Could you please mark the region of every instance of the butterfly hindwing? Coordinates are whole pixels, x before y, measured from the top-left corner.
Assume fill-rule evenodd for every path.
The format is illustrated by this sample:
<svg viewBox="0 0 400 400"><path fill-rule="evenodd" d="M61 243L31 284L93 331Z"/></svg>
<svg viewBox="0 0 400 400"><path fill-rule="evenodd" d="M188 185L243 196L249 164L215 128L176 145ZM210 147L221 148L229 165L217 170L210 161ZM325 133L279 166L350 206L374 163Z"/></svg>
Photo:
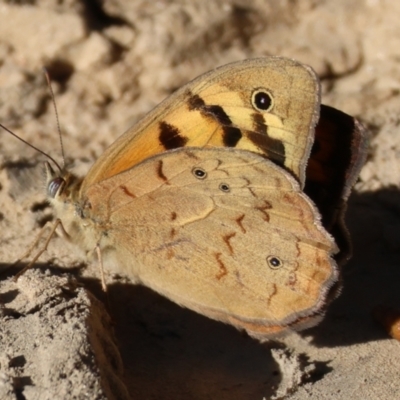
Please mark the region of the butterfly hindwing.
<svg viewBox="0 0 400 400"><path fill-rule="evenodd" d="M318 212L291 175L273 163L251 152L224 148L207 149L185 148L154 156L122 174L94 185L87 192L87 198L98 223L108 227L106 236L99 241L103 248L119 248L115 256L128 275L184 306L188 307L208 316L247 330L253 336L263 338L312 317L321 310L330 288L337 279L337 269L332 257L337 249L332 237L323 229Z"/></svg>

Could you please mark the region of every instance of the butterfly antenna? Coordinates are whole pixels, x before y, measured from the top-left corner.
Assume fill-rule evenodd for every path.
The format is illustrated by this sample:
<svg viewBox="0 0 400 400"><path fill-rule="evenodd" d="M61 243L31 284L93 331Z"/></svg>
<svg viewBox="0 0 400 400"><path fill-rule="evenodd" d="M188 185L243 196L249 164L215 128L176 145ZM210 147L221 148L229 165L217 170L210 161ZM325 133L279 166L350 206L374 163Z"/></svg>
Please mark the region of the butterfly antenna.
<svg viewBox="0 0 400 400"><path fill-rule="evenodd" d="M60 146L61 150L61 154L63 162L63 169L65 166L65 155L62 137L61 126L60 128L59 117L58 112L55 100L55 98L51 82L50 76L46 68L45 67L43 68L47 83L50 92L54 110L56 118L57 128L59 135Z"/></svg>
<svg viewBox="0 0 400 400"><path fill-rule="evenodd" d="M0 127L19 140L25 144L43 155L53 162L60 171L61 173L62 171L62 169L56 161L51 156L33 145L20 137L13 132L2 124L0 122Z"/></svg>

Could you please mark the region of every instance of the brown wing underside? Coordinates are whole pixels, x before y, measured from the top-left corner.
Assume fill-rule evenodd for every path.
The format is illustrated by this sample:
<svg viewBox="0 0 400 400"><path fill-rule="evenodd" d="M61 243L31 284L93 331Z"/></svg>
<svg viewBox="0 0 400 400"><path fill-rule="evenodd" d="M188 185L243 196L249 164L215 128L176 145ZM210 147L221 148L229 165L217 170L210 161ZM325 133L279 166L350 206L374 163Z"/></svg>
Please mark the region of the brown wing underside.
<svg viewBox="0 0 400 400"><path fill-rule="evenodd" d="M285 171L251 152L227 149L191 149L174 151L151 158L133 169L89 188L87 193L93 212L103 225L108 227L102 246L119 248L116 256L127 274L178 303L208 316L247 330L251 335L262 338L314 317L323 307L330 288L337 279L336 265L332 258L337 249L333 240L320 223L318 211L301 191L296 181Z"/></svg>

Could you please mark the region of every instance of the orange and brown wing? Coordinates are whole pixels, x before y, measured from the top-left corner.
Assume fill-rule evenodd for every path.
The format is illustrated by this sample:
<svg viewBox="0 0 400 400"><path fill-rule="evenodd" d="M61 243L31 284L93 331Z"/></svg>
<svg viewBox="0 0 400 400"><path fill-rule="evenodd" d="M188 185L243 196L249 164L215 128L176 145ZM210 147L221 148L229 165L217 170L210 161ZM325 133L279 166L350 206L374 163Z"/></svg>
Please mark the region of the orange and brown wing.
<svg viewBox="0 0 400 400"><path fill-rule="evenodd" d="M319 108L319 82L312 69L290 59L270 57L270 58L253 59L227 65L203 75L186 85L169 97L117 140L97 161L89 172L83 184L82 191L91 185L124 171L153 155L183 147L207 147L222 146L250 150L261 154L289 170L304 185L304 172L313 141L315 124L318 118Z"/></svg>

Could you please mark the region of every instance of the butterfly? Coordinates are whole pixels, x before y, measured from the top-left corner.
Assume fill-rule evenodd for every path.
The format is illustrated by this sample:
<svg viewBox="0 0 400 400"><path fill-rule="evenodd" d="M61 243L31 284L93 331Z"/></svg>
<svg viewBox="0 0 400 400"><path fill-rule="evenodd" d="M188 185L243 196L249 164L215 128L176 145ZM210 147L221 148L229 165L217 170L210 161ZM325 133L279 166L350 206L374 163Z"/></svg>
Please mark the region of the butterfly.
<svg viewBox="0 0 400 400"><path fill-rule="evenodd" d="M248 60L226 65L203 75L179 89L112 144L94 164L83 179L64 170L57 170L46 162L48 197L62 226L65 237L89 253L97 253L100 263L108 267L113 265L133 282L145 285L179 304L209 317L232 325L261 340L288 330L308 327L320 318L326 305L337 291L339 250L335 241L345 244L347 239L343 218L346 201L364 160L367 140L365 130L358 121L337 110L321 105L319 80L311 68L287 58L270 57Z"/></svg>

